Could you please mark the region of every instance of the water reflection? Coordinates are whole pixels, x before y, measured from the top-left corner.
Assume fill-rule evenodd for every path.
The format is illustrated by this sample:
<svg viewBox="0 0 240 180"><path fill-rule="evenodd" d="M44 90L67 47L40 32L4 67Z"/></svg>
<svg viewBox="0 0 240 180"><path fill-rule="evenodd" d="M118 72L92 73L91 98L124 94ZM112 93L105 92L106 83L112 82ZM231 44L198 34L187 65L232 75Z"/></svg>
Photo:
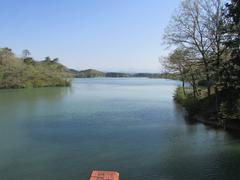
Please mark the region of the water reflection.
<svg viewBox="0 0 240 180"><path fill-rule="evenodd" d="M35 102L41 100L50 100L48 101L59 99L72 92L72 87L53 87L51 88L44 88L24 89L20 89L12 90L14 89L4 90L0 90L0 99L2 103L11 103L15 102L20 103L24 101L25 102L31 102L29 103Z"/></svg>

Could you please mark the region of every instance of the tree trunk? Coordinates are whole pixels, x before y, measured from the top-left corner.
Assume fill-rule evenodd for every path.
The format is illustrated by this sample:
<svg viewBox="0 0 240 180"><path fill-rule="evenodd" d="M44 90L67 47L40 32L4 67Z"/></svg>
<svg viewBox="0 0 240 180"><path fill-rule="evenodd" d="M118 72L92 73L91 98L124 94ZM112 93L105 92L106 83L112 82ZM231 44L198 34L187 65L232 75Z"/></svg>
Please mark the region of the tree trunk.
<svg viewBox="0 0 240 180"><path fill-rule="evenodd" d="M216 85L215 90L215 106L217 115L217 117L219 113L218 106L219 103L218 100L219 102L218 97L218 89Z"/></svg>
<svg viewBox="0 0 240 180"><path fill-rule="evenodd" d="M211 88L209 84L207 89L208 93L208 97L210 97L211 93Z"/></svg>
<svg viewBox="0 0 240 180"><path fill-rule="evenodd" d="M192 85L194 98L196 99L196 84L195 79L193 74L191 74L192 80Z"/></svg>
<svg viewBox="0 0 240 180"><path fill-rule="evenodd" d="M185 82L183 78L182 83L182 87L184 95L186 96L185 86Z"/></svg>
<svg viewBox="0 0 240 180"><path fill-rule="evenodd" d="M206 74L206 79L208 84L207 85L208 97L210 97L211 93L211 91L210 78L209 73L208 64L203 54L203 60Z"/></svg>

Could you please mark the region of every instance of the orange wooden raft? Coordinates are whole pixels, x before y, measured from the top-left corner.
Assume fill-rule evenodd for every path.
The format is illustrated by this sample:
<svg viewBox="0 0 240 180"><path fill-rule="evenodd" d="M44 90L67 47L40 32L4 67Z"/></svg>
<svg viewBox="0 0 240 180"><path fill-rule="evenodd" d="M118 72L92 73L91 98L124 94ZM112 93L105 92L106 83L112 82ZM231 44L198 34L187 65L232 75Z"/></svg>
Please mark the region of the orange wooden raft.
<svg viewBox="0 0 240 180"><path fill-rule="evenodd" d="M118 172L110 171L96 171L94 170L91 175L91 176L89 180L119 180L119 174Z"/></svg>

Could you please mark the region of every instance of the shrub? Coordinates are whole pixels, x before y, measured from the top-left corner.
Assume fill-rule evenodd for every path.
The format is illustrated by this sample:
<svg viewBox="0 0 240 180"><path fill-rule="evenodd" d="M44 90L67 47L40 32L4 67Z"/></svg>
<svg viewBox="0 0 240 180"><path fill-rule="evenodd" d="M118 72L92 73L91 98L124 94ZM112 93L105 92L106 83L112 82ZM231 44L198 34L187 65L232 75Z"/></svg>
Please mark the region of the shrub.
<svg viewBox="0 0 240 180"><path fill-rule="evenodd" d="M181 87L178 87L175 92L174 96L174 100L178 103L182 105L186 110L190 116L198 112L199 112L200 108L199 107L199 103L198 99L197 99L193 97L191 89L189 88L186 89L187 94L185 96L183 90Z"/></svg>

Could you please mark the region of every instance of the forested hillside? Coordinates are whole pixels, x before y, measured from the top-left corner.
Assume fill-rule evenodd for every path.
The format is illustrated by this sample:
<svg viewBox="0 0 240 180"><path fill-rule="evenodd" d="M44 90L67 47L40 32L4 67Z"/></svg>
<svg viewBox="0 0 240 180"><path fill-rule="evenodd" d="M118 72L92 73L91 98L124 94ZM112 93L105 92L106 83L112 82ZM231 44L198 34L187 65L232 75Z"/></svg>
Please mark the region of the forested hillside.
<svg viewBox="0 0 240 180"><path fill-rule="evenodd" d="M37 61L30 57L31 53L27 50L24 50L22 57L18 57L13 53L11 49L7 48L0 48L0 89L13 88L47 87L52 86L69 86L71 79L71 74L66 67L59 63L57 58L53 59L46 57L45 60Z"/></svg>

